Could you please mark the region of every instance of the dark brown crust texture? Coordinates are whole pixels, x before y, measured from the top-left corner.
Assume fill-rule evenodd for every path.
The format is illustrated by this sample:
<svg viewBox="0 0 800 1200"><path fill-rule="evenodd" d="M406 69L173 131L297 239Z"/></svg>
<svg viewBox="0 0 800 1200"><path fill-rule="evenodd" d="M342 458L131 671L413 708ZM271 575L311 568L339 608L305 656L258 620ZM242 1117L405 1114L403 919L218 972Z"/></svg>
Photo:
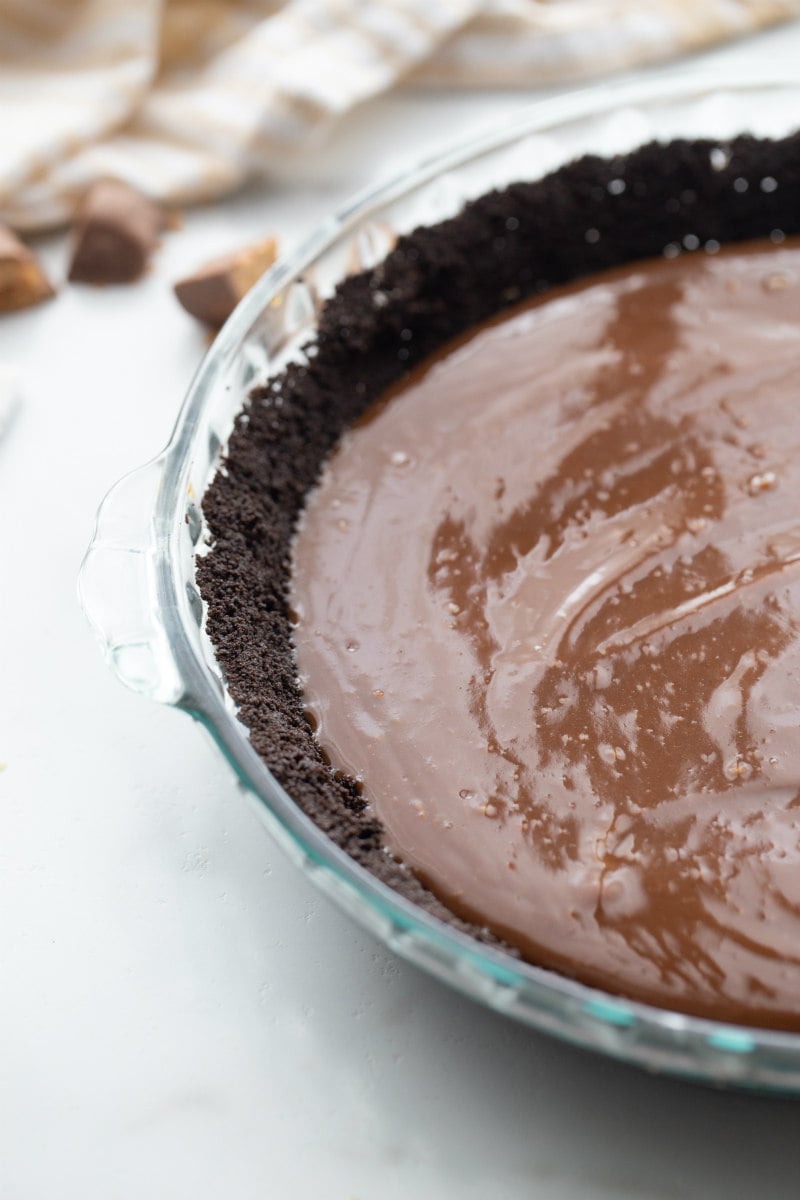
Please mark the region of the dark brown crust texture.
<svg viewBox="0 0 800 1200"><path fill-rule="evenodd" d="M635 259L702 249L709 240L721 243L800 232L800 134L778 142L743 136L722 148L708 141L649 144L620 159L585 157L534 183L518 183L470 202L459 216L403 237L379 267L346 279L322 311L317 339L304 365L294 365L249 396L230 441L224 467L207 490L203 505L212 539L212 551L198 562L198 583L208 608L208 630L228 686L255 748L293 799L336 843L379 878L438 915L461 924L383 849L381 828L366 809L355 781L338 775L326 764L306 722L293 654L287 600L292 535L306 495L341 432L374 400L429 354L474 325L529 296L581 276Z"/></svg>

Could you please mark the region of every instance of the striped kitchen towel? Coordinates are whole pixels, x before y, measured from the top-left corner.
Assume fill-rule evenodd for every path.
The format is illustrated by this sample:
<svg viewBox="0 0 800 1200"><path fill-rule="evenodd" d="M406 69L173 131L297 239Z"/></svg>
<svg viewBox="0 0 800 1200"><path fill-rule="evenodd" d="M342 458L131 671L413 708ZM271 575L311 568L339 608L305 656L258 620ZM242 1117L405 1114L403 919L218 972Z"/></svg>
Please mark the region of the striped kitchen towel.
<svg viewBox="0 0 800 1200"><path fill-rule="evenodd" d="M307 144L311 137L359 104L399 83L450 86L545 86L651 62L800 15L799 0L486 0L0 0L0 218L20 230L33 230L67 221L87 184L100 177L118 177L169 203L181 204L217 197Z"/></svg>

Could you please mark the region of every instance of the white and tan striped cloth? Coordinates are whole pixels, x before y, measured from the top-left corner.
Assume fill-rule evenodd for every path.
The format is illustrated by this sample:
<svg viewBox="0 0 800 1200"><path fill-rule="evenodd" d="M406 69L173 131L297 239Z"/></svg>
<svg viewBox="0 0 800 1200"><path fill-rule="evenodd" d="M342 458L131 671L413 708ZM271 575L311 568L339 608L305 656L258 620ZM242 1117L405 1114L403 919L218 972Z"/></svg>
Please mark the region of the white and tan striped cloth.
<svg viewBox="0 0 800 1200"><path fill-rule="evenodd" d="M349 110L401 81L428 85L540 87L661 59L800 14L799 0L223 0L0 0L0 218L25 231L68 220L78 195L97 177L119 177L168 202L182 204L220 195L307 144L313 136Z"/></svg>

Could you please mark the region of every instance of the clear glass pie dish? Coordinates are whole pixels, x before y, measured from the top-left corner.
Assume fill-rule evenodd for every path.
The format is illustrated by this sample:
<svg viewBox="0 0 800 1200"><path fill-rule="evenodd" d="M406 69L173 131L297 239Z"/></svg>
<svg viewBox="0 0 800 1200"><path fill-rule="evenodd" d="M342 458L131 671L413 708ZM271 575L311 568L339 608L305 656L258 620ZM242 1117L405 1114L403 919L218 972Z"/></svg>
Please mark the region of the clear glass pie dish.
<svg viewBox="0 0 800 1200"><path fill-rule="evenodd" d="M224 684L204 623L204 606L195 579L196 562L207 546L201 503L248 392L299 358L314 335L322 305L349 272L374 266L390 251L395 235L453 216L468 199L520 179L535 179L585 153L622 154L652 140L707 137L722 142L739 133L783 137L798 124L800 85L717 79L700 88L664 74L645 83L591 88L537 104L514 124L434 160L363 196L321 225L295 253L272 268L247 295L214 342L191 385L168 446L156 459L119 481L104 501L80 577L81 600L111 667L126 685L154 700L183 709L206 727L276 840L326 894L397 953L469 995L536 1028L638 1065L706 1082L800 1093L800 1035L729 1025L658 1009L601 992L482 944L418 908L357 865L300 810L254 750Z"/></svg>

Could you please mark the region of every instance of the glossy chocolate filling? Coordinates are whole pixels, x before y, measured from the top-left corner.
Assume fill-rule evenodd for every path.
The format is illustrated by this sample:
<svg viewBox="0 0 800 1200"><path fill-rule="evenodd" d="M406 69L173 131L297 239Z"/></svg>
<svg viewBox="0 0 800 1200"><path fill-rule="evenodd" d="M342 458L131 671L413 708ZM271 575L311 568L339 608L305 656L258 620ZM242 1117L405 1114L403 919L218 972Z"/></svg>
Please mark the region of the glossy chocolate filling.
<svg viewBox="0 0 800 1200"><path fill-rule="evenodd" d="M717 252L648 261L557 290L485 325L426 362L347 432L307 502L295 546L291 599L301 680L320 743L336 768L358 779L390 849L453 911L500 936L530 959L631 997L716 1017L787 1024L800 1009L800 570L800 246L754 243Z"/></svg>

